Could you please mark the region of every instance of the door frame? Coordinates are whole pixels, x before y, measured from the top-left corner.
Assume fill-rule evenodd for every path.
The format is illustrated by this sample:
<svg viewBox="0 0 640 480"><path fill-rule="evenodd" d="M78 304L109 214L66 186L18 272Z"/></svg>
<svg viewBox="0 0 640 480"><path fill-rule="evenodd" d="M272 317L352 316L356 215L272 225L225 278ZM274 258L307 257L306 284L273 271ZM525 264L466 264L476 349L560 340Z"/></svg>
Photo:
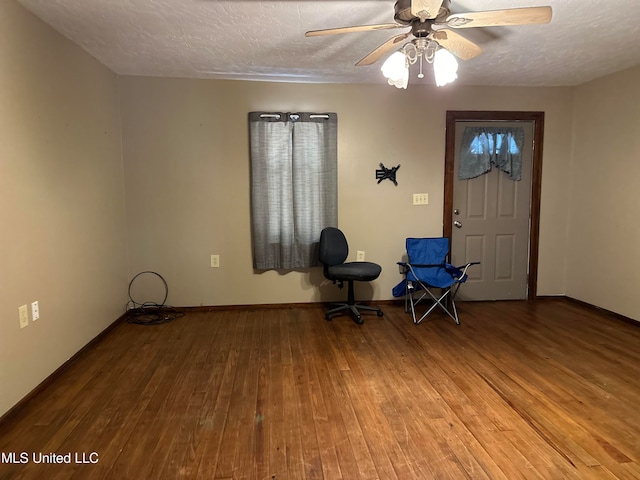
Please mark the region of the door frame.
<svg viewBox="0 0 640 480"><path fill-rule="evenodd" d="M451 245L453 222L453 194L455 173L454 169L455 147L455 124L459 121L485 121L489 122L504 121L533 121L532 183L530 213L527 299L531 301L537 298L538 257L539 249L539 231L541 186L542 158L544 127L544 112L510 111L447 111L446 116L444 191L443 236L448 238Z"/></svg>

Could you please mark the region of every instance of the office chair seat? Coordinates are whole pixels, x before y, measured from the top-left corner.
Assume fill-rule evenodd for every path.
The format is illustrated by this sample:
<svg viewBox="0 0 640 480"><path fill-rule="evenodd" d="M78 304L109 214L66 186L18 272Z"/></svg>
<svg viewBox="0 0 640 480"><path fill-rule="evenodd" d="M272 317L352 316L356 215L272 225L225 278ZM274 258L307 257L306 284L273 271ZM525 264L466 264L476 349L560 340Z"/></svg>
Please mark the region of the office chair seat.
<svg viewBox="0 0 640 480"><path fill-rule="evenodd" d="M347 281L351 280L356 281L371 281L377 279L381 272L381 266L371 262L350 262L327 267L327 272L329 280L340 280Z"/></svg>
<svg viewBox="0 0 640 480"><path fill-rule="evenodd" d="M338 228L328 227L321 232L319 255L320 260L324 267L324 276L341 287L345 281L348 286L347 302L338 304L326 312L325 318L330 321L333 315L345 311L350 312L354 317L355 322L359 324L364 323L360 310L375 311L378 316L383 316L383 312L379 308L355 303L354 294L354 281L372 281L378 278L382 270L380 265L370 262L344 262L348 256L348 244L345 236Z"/></svg>

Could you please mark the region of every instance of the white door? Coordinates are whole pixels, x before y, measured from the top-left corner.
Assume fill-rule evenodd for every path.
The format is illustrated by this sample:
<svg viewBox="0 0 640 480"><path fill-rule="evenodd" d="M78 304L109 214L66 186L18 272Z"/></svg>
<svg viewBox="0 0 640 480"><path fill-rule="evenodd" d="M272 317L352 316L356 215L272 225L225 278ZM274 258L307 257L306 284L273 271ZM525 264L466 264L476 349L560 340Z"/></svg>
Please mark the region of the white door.
<svg viewBox="0 0 640 480"><path fill-rule="evenodd" d="M533 122L460 122L456 123L456 149L454 163L453 205L451 260L454 265L460 265L470 261L478 261L482 263L469 269L469 279L460 290L459 300L506 300L527 298L528 279L531 197L533 153ZM469 180L457 180L460 145L465 126L495 126L524 127L525 139L522 155L522 180L515 181L494 166L490 172Z"/></svg>

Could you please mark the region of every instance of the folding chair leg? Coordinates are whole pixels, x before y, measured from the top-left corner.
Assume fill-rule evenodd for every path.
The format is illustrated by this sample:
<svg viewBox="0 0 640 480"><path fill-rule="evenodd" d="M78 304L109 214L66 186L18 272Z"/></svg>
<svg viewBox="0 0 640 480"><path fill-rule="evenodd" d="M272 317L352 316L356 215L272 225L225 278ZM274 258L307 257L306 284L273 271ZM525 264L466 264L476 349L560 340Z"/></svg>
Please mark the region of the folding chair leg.
<svg viewBox="0 0 640 480"><path fill-rule="evenodd" d="M416 303L414 300L413 295L411 295L410 302L412 315L414 324L419 325L437 306L452 319L458 326L460 323L454 299L459 287L459 285L454 290L450 289L439 297L436 297L428 288L424 288L425 292ZM434 303L427 310L419 319L416 319L415 309L415 305L421 301L427 293L428 293ZM443 302L451 292L449 299L451 302L451 312L443 303Z"/></svg>
<svg viewBox="0 0 640 480"><path fill-rule="evenodd" d="M455 302L452 298L451 303L452 308L454 315L454 320L457 325L460 325L459 317L458 316L457 309L455 303Z"/></svg>
<svg viewBox="0 0 640 480"><path fill-rule="evenodd" d="M459 283L458 283L455 288L450 298L451 303L451 307L454 313L454 320L457 325L460 325L457 309L455 302L455 298L457 294L461 284Z"/></svg>
<svg viewBox="0 0 640 480"><path fill-rule="evenodd" d="M407 305L407 298L410 308L410 310L412 315L413 323L417 325L419 322L416 318L415 306L420 300L417 302L414 301L414 294L415 288L411 285L407 285L407 294L405 298L405 312L408 312Z"/></svg>

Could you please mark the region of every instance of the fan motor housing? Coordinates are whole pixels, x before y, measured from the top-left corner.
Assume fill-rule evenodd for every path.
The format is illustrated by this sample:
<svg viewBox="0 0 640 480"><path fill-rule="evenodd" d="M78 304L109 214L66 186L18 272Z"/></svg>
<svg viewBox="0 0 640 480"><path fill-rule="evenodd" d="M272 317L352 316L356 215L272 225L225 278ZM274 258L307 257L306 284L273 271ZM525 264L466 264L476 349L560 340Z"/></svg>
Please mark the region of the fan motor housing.
<svg viewBox="0 0 640 480"><path fill-rule="evenodd" d="M436 22L433 20L427 20L424 22L416 21L411 24L411 29L412 35L419 38L428 36L431 32L431 26Z"/></svg>
<svg viewBox="0 0 640 480"><path fill-rule="evenodd" d="M394 18L397 23L404 25L413 25L421 23L418 18L411 13L411 0L398 0L394 6L395 10ZM433 21L429 20L424 24L431 24L440 19L448 17L450 13L450 0L444 0L436 17ZM412 32L417 36L416 33Z"/></svg>

